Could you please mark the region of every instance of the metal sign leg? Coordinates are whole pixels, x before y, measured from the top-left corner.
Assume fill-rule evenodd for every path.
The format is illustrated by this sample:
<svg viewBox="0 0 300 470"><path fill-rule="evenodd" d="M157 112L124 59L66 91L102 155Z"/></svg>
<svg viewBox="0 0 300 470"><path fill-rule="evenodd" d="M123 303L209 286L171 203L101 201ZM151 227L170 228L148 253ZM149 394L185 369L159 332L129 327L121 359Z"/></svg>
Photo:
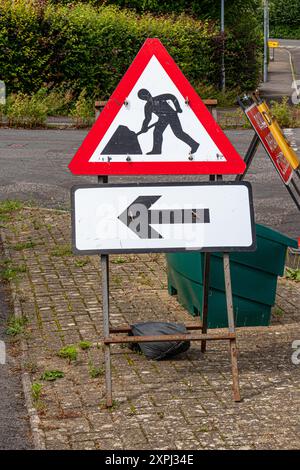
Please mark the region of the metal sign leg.
<svg viewBox="0 0 300 470"><path fill-rule="evenodd" d="M109 264L108 255L101 255L102 286L102 294L103 316L103 335L106 339L109 335ZM112 388L111 367L110 344L104 344L105 371L106 389L106 406L111 408L112 404Z"/></svg>
<svg viewBox="0 0 300 470"><path fill-rule="evenodd" d="M237 175L235 179L235 181L242 181L246 175L254 158L260 142L260 140L257 134L255 133L252 139L248 149L245 156L244 161L246 164L246 168L243 174Z"/></svg>
<svg viewBox="0 0 300 470"><path fill-rule="evenodd" d="M209 285L210 264L210 260L211 254L207 252L204 255L204 275L203 273L204 278L203 287L202 310L202 333L205 334L207 333L208 315L208 307ZM206 348L206 340L202 340L201 343L201 352L205 354Z"/></svg>
<svg viewBox="0 0 300 470"><path fill-rule="evenodd" d="M235 333L234 315L233 306L232 291L230 271L230 262L228 253L224 253L223 256L224 271L225 283L226 301L227 307L228 323L229 333ZM240 391L239 386L239 376L237 358L237 351L236 338L232 338L234 339L230 339L230 349L232 369L233 387L233 395L234 401L238 402L241 401Z"/></svg>
<svg viewBox="0 0 300 470"><path fill-rule="evenodd" d="M101 255L100 260L102 276L102 299L103 321L103 334L104 338L109 337L110 330L109 321L109 255ZM106 407L112 407L112 386L111 363L110 344L104 343L104 352L105 370L106 392ZM98 176L98 184L104 184L108 182L108 176Z"/></svg>

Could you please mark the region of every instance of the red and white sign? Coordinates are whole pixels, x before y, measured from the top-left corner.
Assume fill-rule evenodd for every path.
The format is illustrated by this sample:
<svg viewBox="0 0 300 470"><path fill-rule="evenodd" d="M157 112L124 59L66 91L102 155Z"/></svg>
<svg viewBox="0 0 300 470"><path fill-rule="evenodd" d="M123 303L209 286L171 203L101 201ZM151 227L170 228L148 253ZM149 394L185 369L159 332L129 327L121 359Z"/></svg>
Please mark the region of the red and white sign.
<svg viewBox="0 0 300 470"><path fill-rule="evenodd" d="M288 185L293 175L293 170L291 166L285 157L282 151L269 128L267 123L255 103L245 110L245 113L261 141L266 151L280 176L284 183Z"/></svg>
<svg viewBox="0 0 300 470"><path fill-rule="evenodd" d="M147 39L130 67L112 95L95 124L83 142L69 165L71 172L80 175L122 175L145 174L242 174L246 167L243 160L213 118L202 101L158 39Z"/></svg>

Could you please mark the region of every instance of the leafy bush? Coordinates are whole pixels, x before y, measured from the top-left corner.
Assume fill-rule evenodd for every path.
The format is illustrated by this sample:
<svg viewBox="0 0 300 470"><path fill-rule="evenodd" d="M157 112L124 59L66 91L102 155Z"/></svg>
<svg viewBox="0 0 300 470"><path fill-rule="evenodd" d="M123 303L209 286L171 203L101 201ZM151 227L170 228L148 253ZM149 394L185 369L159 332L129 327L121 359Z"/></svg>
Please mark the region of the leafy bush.
<svg viewBox="0 0 300 470"><path fill-rule="evenodd" d="M95 6L96 5L109 4L116 5L122 8L132 9L140 13L150 12L156 14L165 14L174 13L178 14L185 13L204 19L208 18L219 19L220 17L220 0L142 0L81 0L82 3L88 3ZM233 2L226 2L226 21L232 23L236 23L237 14L246 13L257 10L261 0L236 0ZM53 4L67 4L74 3L74 0L49 0Z"/></svg>
<svg viewBox="0 0 300 470"><path fill-rule="evenodd" d="M95 118L94 113L94 109L92 100L86 97L86 90L84 89L80 94L77 101L76 100L75 106L71 113L77 127L84 127L88 126L92 124Z"/></svg>
<svg viewBox="0 0 300 470"><path fill-rule="evenodd" d="M40 101L46 106L47 110L47 115L51 116L60 115L66 115L70 110L73 100L73 94L71 90L65 90L67 91L56 89L50 90L46 87L42 87L36 94L36 98Z"/></svg>
<svg viewBox="0 0 300 470"><path fill-rule="evenodd" d="M293 125L293 115L292 108L289 106L288 101L288 97L283 97L281 101L280 102L272 101L271 104L271 111L277 120L280 126L285 127L292 127Z"/></svg>
<svg viewBox="0 0 300 470"><path fill-rule="evenodd" d="M272 25L270 29L270 33L272 37L276 38L289 39L299 39L300 37L300 26L298 27L287 25Z"/></svg>
<svg viewBox="0 0 300 470"><path fill-rule="evenodd" d="M222 39L220 35L218 22L210 20L199 20L177 12L183 12L188 2L182 1L183 8L175 10L176 14L157 17L149 13L140 16L133 10L124 10L112 5L94 7L88 3L55 4L36 0L0 0L0 62L1 78L6 81L8 92L33 94L46 85L50 89L71 89L77 97L85 88L86 97L104 99L108 98L127 69L144 41L148 37L159 37L175 60L193 84L213 85L214 89L219 87ZM259 72L259 52L258 47L260 38L250 5L256 0L228 2L228 9L233 12L231 2L240 5L239 19L234 28L229 28L226 41L226 52L227 84L229 88L251 89L256 86ZM249 6L249 14L243 16L243 3ZM200 9L203 13L205 2L207 11L211 2L205 1ZM212 10L218 11L217 0L214 0ZM164 4L165 2L141 2L141 4ZM128 7L132 3L138 4L138 2L127 2ZM98 5L105 2L91 2ZM180 0L174 3L180 5ZM198 3L193 1L194 7Z"/></svg>
<svg viewBox="0 0 300 470"><path fill-rule="evenodd" d="M45 104L41 101L40 101L38 96L36 95L29 96L22 93L19 93L12 97L10 102L8 104L6 113L8 120L9 125L14 126L30 127L30 128L44 125L46 120L47 114L47 108Z"/></svg>

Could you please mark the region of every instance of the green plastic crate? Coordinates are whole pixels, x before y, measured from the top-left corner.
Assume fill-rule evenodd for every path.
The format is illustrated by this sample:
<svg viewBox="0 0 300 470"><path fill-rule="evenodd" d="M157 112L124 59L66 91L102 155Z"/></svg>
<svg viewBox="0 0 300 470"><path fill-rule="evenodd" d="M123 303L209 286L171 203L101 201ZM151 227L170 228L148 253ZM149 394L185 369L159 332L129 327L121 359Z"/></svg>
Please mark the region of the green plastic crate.
<svg viewBox="0 0 300 470"><path fill-rule="evenodd" d="M256 252L230 253L230 260L234 311L236 326L257 326L270 325L271 309L275 302L277 282L277 277L283 275L287 247L297 247L297 241L287 237L280 233L262 225L256 224L257 248ZM168 288L170 295L178 295L178 301L194 316L201 315L202 303L203 277L204 254L199 252L167 253L168 277ZM223 265L223 258L221 253L213 253L211 257L210 283L208 317L208 328L219 328L228 326Z"/></svg>

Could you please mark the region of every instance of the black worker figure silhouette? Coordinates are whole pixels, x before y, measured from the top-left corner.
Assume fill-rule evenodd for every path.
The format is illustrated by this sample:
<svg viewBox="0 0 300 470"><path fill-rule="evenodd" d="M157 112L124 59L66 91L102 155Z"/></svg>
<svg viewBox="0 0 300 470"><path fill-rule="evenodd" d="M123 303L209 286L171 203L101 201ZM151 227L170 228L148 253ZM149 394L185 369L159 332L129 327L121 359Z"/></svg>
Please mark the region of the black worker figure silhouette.
<svg viewBox="0 0 300 470"><path fill-rule="evenodd" d="M153 140L153 147L151 151L147 153L148 155L153 154L161 154L162 152L163 134L167 127L170 126L175 136L189 146L192 154L196 152L199 146L199 144L186 133L183 130L177 113L182 113L182 110L178 101L174 95L168 93L159 95L153 98L147 89L140 89L138 93L138 97L146 102L144 110L145 116L140 133L147 132L149 124L152 118L152 113L159 117L154 125ZM168 102L169 100L174 104L175 110Z"/></svg>
<svg viewBox="0 0 300 470"><path fill-rule="evenodd" d="M142 100L146 101L144 112L145 117L140 131L137 134L126 126L120 124L100 154L107 155L126 155L143 154L137 137L141 134L145 133L150 129L154 127L153 138L153 147L151 151L147 152L148 155L154 154L158 155L162 153L163 133L169 125L175 136L189 146L192 154L196 152L200 144L190 137L187 133L183 131L178 115L182 110L176 97L172 94L167 93L153 97L147 89L140 89L137 96ZM157 116L158 120L149 126L153 114ZM168 101L172 102L175 108L171 105Z"/></svg>

